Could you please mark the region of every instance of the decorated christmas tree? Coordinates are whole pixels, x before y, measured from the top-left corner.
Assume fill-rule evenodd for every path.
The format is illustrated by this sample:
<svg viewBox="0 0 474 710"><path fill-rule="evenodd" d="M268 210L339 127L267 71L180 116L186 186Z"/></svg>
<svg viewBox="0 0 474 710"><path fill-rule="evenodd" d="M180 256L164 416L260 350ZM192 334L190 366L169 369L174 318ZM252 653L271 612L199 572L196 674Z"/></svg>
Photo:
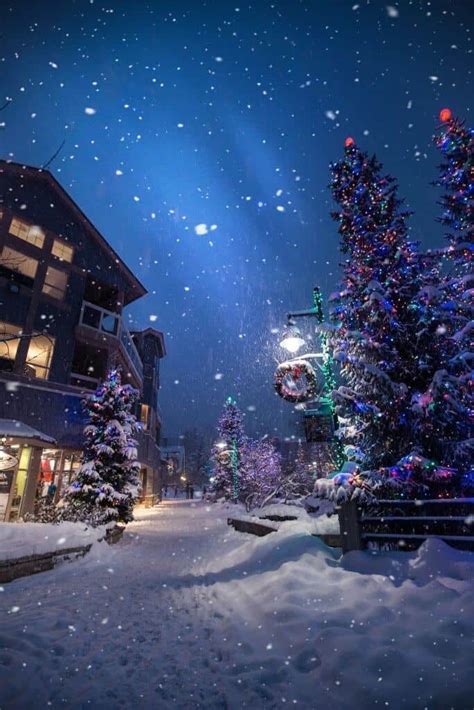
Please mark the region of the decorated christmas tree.
<svg viewBox="0 0 474 710"><path fill-rule="evenodd" d="M226 401L217 426L218 440L213 448L211 458L213 469L212 489L216 495L235 499L239 498L238 481L239 471L242 455L242 449L246 439L243 428L241 411L234 400L230 396Z"/></svg>
<svg viewBox="0 0 474 710"><path fill-rule="evenodd" d="M448 247L444 250L446 274L443 280L443 299L431 316L438 324L439 338L443 345L444 362L435 374L426 393L426 406L429 410L431 419L444 446L445 456L463 471L471 466L474 455L474 442L472 422L472 413L474 409L473 375L474 355L473 349L474 289L474 130L467 127L447 109L443 109L440 114L441 124L435 136L435 143L442 155L439 177L435 184L444 190L441 201L442 211L440 222L447 228Z"/></svg>
<svg viewBox="0 0 474 710"><path fill-rule="evenodd" d="M414 442L410 418L412 390L420 387L424 389L423 372L419 371L415 339L417 313L414 305L422 284L420 259L407 234L409 213L403 210L395 179L383 174L381 165L375 157L369 157L349 138L346 142L344 158L332 166L331 191L339 209L332 216L339 223L340 249L346 258L342 265L343 281L338 292L331 296L331 315L333 326L330 342L336 360L340 362L343 384L333 392L341 433L344 444L355 445L363 451L365 467L371 469L390 464L409 452Z"/></svg>
<svg viewBox="0 0 474 710"><path fill-rule="evenodd" d="M358 445L362 453L357 470L338 474L328 486L324 481L317 484L318 492L338 500L372 494L388 497L448 497L467 489L474 448L472 434L472 335L473 303L472 299L473 185L472 132L445 110L441 114L443 124L435 141L445 156L438 182L445 190L442 221L448 228L449 248L421 254L407 240L406 213L401 212L394 179L381 176L379 163L359 151L351 140L347 141L345 158L333 167L332 192L341 209L334 216L340 222L341 250L350 257L343 265L345 280L340 292L333 297L335 326L331 337L345 382L334 394L346 443Z"/></svg>
<svg viewBox="0 0 474 710"><path fill-rule="evenodd" d="M134 436L138 429L137 421L133 411L139 393L130 386L121 384L120 372L112 370L93 396L84 401L84 405L89 417L89 422L85 429L85 444L81 467L75 480L67 489L61 510L61 519L80 520L95 526L108 524L112 522L130 522L133 518L133 507L139 492L139 467Z"/></svg>

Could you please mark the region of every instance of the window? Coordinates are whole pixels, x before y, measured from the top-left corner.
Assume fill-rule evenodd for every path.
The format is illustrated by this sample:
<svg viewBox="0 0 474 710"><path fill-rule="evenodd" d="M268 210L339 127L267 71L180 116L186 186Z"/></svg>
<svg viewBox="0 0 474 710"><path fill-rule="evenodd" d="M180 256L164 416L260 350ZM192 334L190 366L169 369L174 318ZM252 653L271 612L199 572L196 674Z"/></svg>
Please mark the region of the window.
<svg viewBox="0 0 474 710"><path fill-rule="evenodd" d="M9 233L39 248L42 248L44 244L45 235L42 229L37 225L30 225L16 218L13 218L9 229Z"/></svg>
<svg viewBox="0 0 474 710"><path fill-rule="evenodd" d="M30 341L25 366L25 373L41 379L48 379L50 366L54 349L54 338L44 335L33 335Z"/></svg>
<svg viewBox="0 0 474 710"><path fill-rule="evenodd" d="M7 246L4 246L0 257L0 266L10 271L16 272L25 276L33 280L35 277L38 265L38 261Z"/></svg>
<svg viewBox="0 0 474 710"><path fill-rule="evenodd" d="M69 263L71 263L73 259L73 255L74 251L72 247L61 241L54 238L52 250L52 254L60 259Z"/></svg>
<svg viewBox="0 0 474 710"><path fill-rule="evenodd" d="M20 341L20 338L14 336L19 336L22 332L20 327L15 325L4 322L0 322L0 369L8 371L13 371L14 363Z"/></svg>
<svg viewBox="0 0 474 710"><path fill-rule="evenodd" d="M140 419L140 420L143 425L144 430L148 430L149 418L149 405L143 404L141 404Z"/></svg>
<svg viewBox="0 0 474 710"><path fill-rule="evenodd" d="M42 290L42 292L50 296L59 300L63 299L66 289L68 277L67 273L53 267L48 266Z"/></svg>

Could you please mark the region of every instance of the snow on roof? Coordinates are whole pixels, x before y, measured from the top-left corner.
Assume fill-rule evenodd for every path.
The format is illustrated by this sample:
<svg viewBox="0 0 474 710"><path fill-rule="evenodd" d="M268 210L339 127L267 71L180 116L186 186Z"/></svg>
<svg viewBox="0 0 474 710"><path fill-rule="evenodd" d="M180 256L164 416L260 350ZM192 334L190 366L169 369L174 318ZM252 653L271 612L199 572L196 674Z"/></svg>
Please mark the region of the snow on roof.
<svg viewBox="0 0 474 710"><path fill-rule="evenodd" d="M50 444L54 444L57 442L54 438L47 435L20 421L12 419L0 419L0 436L31 439L36 439Z"/></svg>

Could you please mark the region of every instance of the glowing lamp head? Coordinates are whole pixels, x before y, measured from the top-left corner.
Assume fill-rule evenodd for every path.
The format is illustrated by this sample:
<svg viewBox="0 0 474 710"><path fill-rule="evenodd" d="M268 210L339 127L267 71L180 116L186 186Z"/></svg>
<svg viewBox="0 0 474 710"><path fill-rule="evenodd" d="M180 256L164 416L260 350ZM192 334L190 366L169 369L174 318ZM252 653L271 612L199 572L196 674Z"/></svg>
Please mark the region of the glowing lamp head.
<svg viewBox="0 0 474 710"><path fill-rule="evenodd" d="M448 108L443 108L440 112L439 117L442 122L446 122L450 120L452 117L452 113L450 109Z"/></svg>
<svg viewBox="0 0 474 710"><path fill-rule="evenodd" d="M216 447L217 448L221 450L221 451L227 448L227 445L225 441L219 441L215 443Z"/></svg>
<svg viewBox="0 0 474 710"><path fill-rule="evenodd" d="M299 330L296 326L292 325L288 325L285 329L280 345L284 349L291 353L295 353L305 344L305 340L303 339Z"/></svg>
<svg viewBox="0 0 474 710"><path fill-rule="evenodd" d="M347 137L345 140L345 147L348 148L354 145L355 143L354 139L351 137Z"/></svg>

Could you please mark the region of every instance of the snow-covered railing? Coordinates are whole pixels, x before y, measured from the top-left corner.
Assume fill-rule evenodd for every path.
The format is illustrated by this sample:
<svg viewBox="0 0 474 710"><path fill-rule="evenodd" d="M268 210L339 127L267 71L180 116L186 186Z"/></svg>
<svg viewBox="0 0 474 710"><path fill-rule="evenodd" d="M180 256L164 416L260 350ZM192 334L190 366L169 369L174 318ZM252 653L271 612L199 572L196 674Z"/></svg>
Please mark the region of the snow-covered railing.
<svg viewBox="0 0 474 710"><path fill-rule="evenodd" d="M427 538L436 537L442 539L454 547L474 551L474 498L459 498L455 499L413 500L379 500L368 506L361 507L354 501L345 502L338 508L343 552L388 544L402 550L414 550Z"/></svg>

